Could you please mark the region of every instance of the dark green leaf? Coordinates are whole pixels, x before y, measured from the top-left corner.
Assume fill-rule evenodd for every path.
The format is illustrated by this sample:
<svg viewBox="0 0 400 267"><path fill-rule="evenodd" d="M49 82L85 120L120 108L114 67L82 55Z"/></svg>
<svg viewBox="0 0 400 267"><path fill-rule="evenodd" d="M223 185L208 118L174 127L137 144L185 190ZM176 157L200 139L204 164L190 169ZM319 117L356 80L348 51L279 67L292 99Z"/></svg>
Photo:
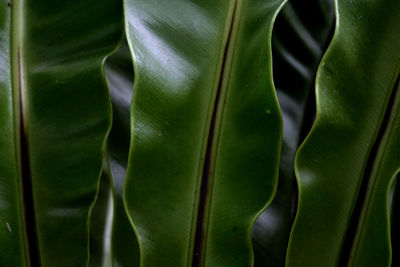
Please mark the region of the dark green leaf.
<svg viewBox="0 0 400 267"><path fill-rule="evenodd" d="M138 243L137 239L125 210L123 202L123 188L125 181L130 142L130 105L132 96L133 84L133 66L130 52L125 39L117 53L112 56L107 60L106 69L106 75L111 91L111 96L113 107L113 126L109 138L108 143L110 166L112 176L114 192L114 217L112 239L113 263L117 266L124 266L128 267L139 266L139 261L140 257Z"/></svg>
<svg viewBox="0 0 400 267"><path fill-rule="evenodd" d="M400 2L396 0L382 1L347 1L337 0L337 22L336 31L332 42L322 61L317 77L317 118L312 130L298 152L295 167L299 185L299 208L289 244L287 266L335 266L348 263L350 249L353 245L357 223L363 223L364 219L359 220L359 210L363 202L367 204L374 189L366 186L370 180L375 178L372 165L383 164L382 157L376 155L374 148L385 147L387 140L378 133L389 129L384 121L385 113L390 112L391 106L389 101L393 93L400 68L400 36L398 32L400 21L398 14ZM368 266L386 266L388 253L380 254L372 262L368 262ZM375 248L387 247L388 241L388 235L380 239ZM380 211L380 219L387 220L387 214ZM387 183L393 177L394 173L384 178ZM389 183L379 190L388 191ZM384 206L388 203L386 196Z"/></svg>
<svg viewBox="0 0 400 267"><path fill-rule="evenodd" d="M356 235L350 257L349 266L365 266L369 265L378 266L390 266L391 258L391 251L389 221L390 223L388 204L389 192L392 184L397 175L400 171L400 90L400 84L398 86L391 114L377 152L376 159L372 168L366 195L366 199L361 213Z"/></svg>
<svg viewBox="0 0 400 267"><path fill-rule="evenodd" d="M255 257L255 266L285 266L286 250L290 232L295 213L297 196L295 178L293 167L295 155L300 142L313 120L314 110L313 105L314 97L313 93L315 73L326 45L329 40L334 20L333 0L314 0L305 2L288 2L282 9L275 22L272 37L273 65L274 81L283 119L283 138L280 162L278 187L276 195L269 208L260 215L253 228L253 242Z"/></svg>
<svg viewBox="0 0 400 267"><path fill-rule="evenodd" d="M0 266L6 266L86 266L88 259L88 216L97 191L102 162L105 139L110 126L110 101L102 70L104 58L115 48L121 35L121 3L107 0L93 1L69 1L17 0L10 4L1 0L0 14L1 26L1 110L2 140L0 171L1 198L4 203L1 213L2 223L8 231L0 230L1 249ZM24 256L29 246L30 259ZM27 225L25 232L22 221Z"/></svg>
<svg viewBox="0 0 400 267"><path fill-rule="evenodd" d="M102 178L108 182L101 182L100 191L104 185L104 193L100 192L97 199L91 219L91 262L91 266L109 266L108 257L112 259L113 266L139 266L139 251L138 242L132 227L125 211L122 197L123 187L126 175L126 169L128 157L130 141L130 104L132 96L133 84L133 66L130 53L125 38L117 52L108 58L105 65L105 73L110 89L113 108L113 125L108 140L108 151L106 157L106 162ZM109 230L107 228L109 218L106 213L111 213L111 226ZM112 198L112 206L106 200L110 194Z"/></svg>
<svg viewBox="0 0 400 267"><path fill-rule="evenodd" d="M111 244L113 221L113 214L114 208L113 193L110 179L108 158L104 161L102 175L100 181L99 190L90 218L90 238L89 242L90 246L90 250L89 267L105 267L112 266L113 257L111 249Z"/></svg>
<svg viewBox="0 0 400 267"><path fill-rule="evenodd" d="M256 217L271 199L276 188L281 132L281 120L272 84L270 38L273 20L283 1L184 1L126 0L125 7L128 40L133 53L135 68L135 86L132 105L132 136L125 195L126 205L139 236L142 266L252 266L252 254L250 240L251 227Z"/></svg>
<svg viewBox="0 0 400 267"><path fill-rule="evenodd" d="M23 210L22 197L21 173L19 143L19 129L17 125L19 122L18 116L19 112L16 106L18 102L18 89L12 90L12 67L17 67L12 65L12 58L16 56L16 50L11 56L11 8L7 5L7 1L2 0L0 3L0 123L1 127L0 142L0 247L0 266L7 266L10 262L16 266L25 266L28 264L27 251Z"/></svg>

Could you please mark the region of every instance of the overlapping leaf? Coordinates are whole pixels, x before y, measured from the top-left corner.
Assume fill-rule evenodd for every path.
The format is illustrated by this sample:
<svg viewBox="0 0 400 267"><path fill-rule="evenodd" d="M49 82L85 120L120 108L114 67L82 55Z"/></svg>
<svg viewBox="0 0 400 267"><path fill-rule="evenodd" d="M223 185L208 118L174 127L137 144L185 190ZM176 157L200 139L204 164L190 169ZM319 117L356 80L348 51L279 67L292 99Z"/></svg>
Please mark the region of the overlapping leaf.
<svg viewBox="0 0 400 267"><path fill-rule="evenodd" d="M253 228L253 241L255 257L255 266L284 266L285 262L286 250L290 232L296 209L297 199L294 169L294 160L297 149L304 136L309 129L314 118L314 81L316 70L326 47L331 38L330 33L333 29L334 15L333 0L316 0L304 2L287 2L277 17L272 34L272 44L274 76L274 81L283 119L283 138L280 162L280 169L277 193L273 201L267 210L260 215Z"/></svg>
<svg viewBox="0 0 400 267"><path fill-rule="evenodd" d="M107 153L103 155L111 120L110 100L102 69L105 57L115 48L122 33L122 3L108 0L71 2L18 0L12 3L0 0L0 183L0 266L194 266L252 266L253 257L250 240L250 229L256 217L271 200L276 189L281 133L281 120L272 81L270 36L274 19L284 0L263 1L259 0L125 0L126 31L136 73L133 105L129 108L132 90L132 59L125 45L111 59L106 70L113 103L113 129L109 137ZM398 33L400 2L396 0L351 1L337 0L337 21L335 37L322 62L317 79L317 117L314 127L297 155L296 168L299 184L299 208L290 241L286 262L288 266L389 266L391 260L388 203L389 189L399 172L400 126L399 106L400 38ZM312 116L304 119L309 86L326 37L331 16L323 6L319 9L321 24L300 3L292 2L282 14L302 43L291 50L286 45L283 30L279 28L274 43L278 57L275 64L287 63L294 72L279 71L276 75L285 128L280 189L272 209L263 214L254 230L259 264L283 265L293 203L292 159L306 121L312 121ZM106 162L90 227L92 232L89 264L88 219L99 185L99 177L104 157ZM300 84L293 90L296 76Z"/></svg>
<svg viewBox="0 0 400 267"><path fill-rule="evenodd" d="M400 36L398 32L400 25L399 11L400 1L345 1L337 0L337 23L334 38L320 66L317 78L317 118L312 130L297 154L296 163L296 172L299 184L299 208L289 244L287 266L332 266L353 263L350 252L351 247L364 249L353 242L361 237L353 233L357 225L374 224L368 229L379 229L387 234L379 235L379 243L365 243L377 249L377 255L368 250L371 255L377 256L367 263L376 266L386 266L389 261L387 225L388 221L387 210L389 183L397 170L392 166L387 173L385 155L396 154L399 149L389 136L396 136L394 119L387 121L384 114L390 114L395 97L396 85L400 68ZM356 207L366 207L361 213L367 215L360 217ZM375 224L369 220L375 216L379 223ZM375 205L380 206L380 211L375 209ZM365 261L357 258L357 262Z"/></svg>
<svg viewBox="0 0 400 267"><path fill-rule="evenodd" d="M113 119L112 128L108 140L108 148L103 173L103 180L101 190L97 200L91 220L91 235L92 239L91 248L91 261L90 266L110 266L109 257L113 266L139 266L140 255L136 236L131 226L125 211L122 197L123 187L125 179L130 142L130 104L132 96L133 84L133 68L131 56L125 38L117 52L107 59L105 66L105 73L110 89L111 97L113 108ZM106 202L110 196L112 199L112 203Z"/></svg>

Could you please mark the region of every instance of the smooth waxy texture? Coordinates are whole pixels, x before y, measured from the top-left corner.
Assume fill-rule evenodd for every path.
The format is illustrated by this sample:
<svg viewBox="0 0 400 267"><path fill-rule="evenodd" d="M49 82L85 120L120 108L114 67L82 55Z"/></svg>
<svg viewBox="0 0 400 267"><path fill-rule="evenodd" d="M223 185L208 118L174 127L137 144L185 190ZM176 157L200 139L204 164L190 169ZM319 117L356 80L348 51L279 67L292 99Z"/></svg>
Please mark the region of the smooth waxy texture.
<svg viewBox="0 0 400 267"><path fill-rule="evenodd" d="M363 178L369 179L370 174L365 172L369 158L373 157L372 162L381 159L370 154L375 142L381 143L377 138L384 116L399 73L400 65L400 36L398 32L400 21L398 14L400 7L400 1L346 1L338 0L337 5L337 26L333 41L323 59L317 77L317 118L312 130L297 155L295 168L299 184L299 206L288 249L287 266L335 266L340 262L347 263L346 252L342 248ZM381 254L379 260L383 262L387 255ZM388 244L386 239L383 245Z"/></svg>
<svg viewBox="0 0 400 267"><path fill-rule="evenodd" d="M108 258L111 258L112 266L139 266L140 257L139 252L138 242L125 210L122 197L123 187L125 179L130 142L130 104L132 96L133 84L133 68L131 56L125 38L117 52L108 58L105 64L105 72L111 95L113 119L111 132L108 138L106 161L102 179L106 180L103 184L104 194L99 194L91 220L91 236L93 240L91 244L91 266L109 266ZM112 197L112 206L107 201L109 197ZM110 224L107 220L111 220Z"/></svg>
<svg viewBox="0 0 400 267"><path fill-rule="evenodd" d="M155 1L125 0L127 36L133 55L135 70L135 83L132 106L132 137L125 193L126 206L139 237L141 248L141 266L250 266L252 262L250 239L250 228L257 215L271 198L275 189L281 130L281 121L272 84L270 42L272 22L283 1L187 1L177 0L166 2ZM201 183L205 189L200 195Z"/></svg>
<svg viewBox="0 0 400 267"><path fill-rule="evenodd" d="M112 248L114 257L113 261L116 266L139 266L140 260L139 250L137 238L129 221L123 202L123 188L126 177L126 173L130 143L130 105L132 96L133 84L133 68L131 55L125 39L115 55L109 58L106 65L106 75L110 88L113 107L113 126L108 141L110 167L114 190L114 214Z"/></svg>
<svg viewBox="0 0 400 267"><path fill-rule="evenodd" d="M296 151L312 124L314 117L314 84L315 74L325 48L330 40L334 21L334 0L314 0L305 2L296 1L292 2L287 2L278 15L273 27L272 40L273 68L274 80L283 120L283 136L280 161L278 187L276 195L270 206L258 218L253 228L253 242L255 266L284 266L290 231L295 214L297 202L296 185L294 171L294 160Z"/></svg>
<svg viewBox="0 0 400 267"><path fill-rule="evenodd" d="M392 111L383 137L377 155L377 159L374 164L369 181L367 196L362 212L358 226L357 235L353 243L353 247L349 266L391 266L391 252L389 221L389 210L388 208L390 187L400 170L400 85L397 90ZM393 227L398 227L394 224Z"/></svg>
<svg viewBox="0 0 400 267"><path fill-rule="evenodd" d="M210 208L208 222L204 242L204 266L251 266L253 262L253 255L250 245L250 228L267 200L271 201L276 189L277 166L280 151L281 121L273 89L270 39L273 21L283 1L238 1L235 14L227 60L222 79L221 95L217 108L217 121L214 133L214 142L211 170L214 180L210 190Z"/></svg>
<svg viewBox="0 0 400 267"><path fill-rule="evenodd" d="M132 147L129 162L127 155L129 145L128 110L132 87L130 60L126 50L108 68L114 112L114 127L109 139L109 148L100 191L92 220L91 266L139 266L139 259L146 266L252 266L250 228L256 217L270 200L276 187L277 163L281 130L280 119L272 84L270 41L272 22L283 1L239 0L235 1L155 0L126 0L128 34L138 76L132 111ZM110 124L110 104L102 70L103 60L117 45L121 29L121 3L103 0L72 3L22 0L11 3L0 1L0 145L0 266L86 266L88 259L88 218L97 190L106 135ZM318 118L314 129L299 154L297 168L300 184L300 208L289 250L288 266L326 266L344 263L357 266L390 264L387 212L387 191L398 170L398 123L396 98L389 123L382 123L399 71L398 3L394 1L343 1L339 2L338 30L334 42L322 64L318 85ZM319 47L297 21L294 12L288 12L289 20L314 58L320 52ZM353 211L362 179L370 179L360 219ZM282 53L305 79L311 79L312 74L282 49ZM359 230L351 241L347 228L353 218L358 220ZM122 187L128 162L130 163L124 204L122 197ZM142 258L138 255L138 245L126 211L140 239ZM350 262L345 252L344 240L353 247ZM294 138L287 142L293 150L299 131L292 131ZM302 111L292 116L299 126ZM288 218L279 228L288 229ZM306 94L294 96L301 103ZM379 147L377 155L371 152L372 147Z"/></svg>
<svg viewBox="0 0 400 267"><path fill-rule="evenodd" d="M88 259L88 216L97 191L102 162L104 142L110 123L110 101L102 71L103 59L116 47L121 35L120 3L113 1L56 2L43 1L19 0L12 3L1 1L1 65L1 122L2 130L1 169L0 184L4 187L0 192L2 200L5 204L0 216L5 216L1 223L7 226L7 231L0 230L0 241L8 243L1 246L0 266L40 265L45 266L86 266ZM28 246L22 230L22 201L28 214L25 218L31 254L30 258L24 257L24 249ZM24 187L23 195L20 188L23 181Z"/></svg>
<svg viewBox="0 0 400 267"><path fill-rule="evenodd" d="M95 204L91 212L89 233L90 235L89 243L90 247L89 252L90 254L88 267L103 267L112 266L113 256L111 245L113 220L115 219L113 215L114 205L112 187L110 183L110 176L108 159L106 159L103 165L102 175L100 180L99 189Z"/></svg>
<svg viewBox="0 0 400 267"><path fill-rule="evenodd" d="M11 48L11 35L12 29L11 12L11 8L7 5L8 1L1 0L0 3L0 124L1 128L0 141L0 266L7 266L10 262L17 266L26 266L29 261L26 241L22 200L21 169L19 145L19 112L18 108L19 96L18 88L13 89L12 83L13 75L15 80L19 78L17 73L12 74L12 67L16 68L16 62L12 62L13 55L10 53L14 52L14 58L17 54Z"/></svg>
<svg viewBox="0 0 400 267"><path fill-rule="evenodd" d="M400 186L399 182L400 172L395 179L394 177L393 186L393 192L390 192L389 198L390 202L390 230L391 243L392 255L392 266L398 266L400 263L400 256L398 252L400 248L400 235L399 222L400 214L399 210L400 198Z"/></svg>

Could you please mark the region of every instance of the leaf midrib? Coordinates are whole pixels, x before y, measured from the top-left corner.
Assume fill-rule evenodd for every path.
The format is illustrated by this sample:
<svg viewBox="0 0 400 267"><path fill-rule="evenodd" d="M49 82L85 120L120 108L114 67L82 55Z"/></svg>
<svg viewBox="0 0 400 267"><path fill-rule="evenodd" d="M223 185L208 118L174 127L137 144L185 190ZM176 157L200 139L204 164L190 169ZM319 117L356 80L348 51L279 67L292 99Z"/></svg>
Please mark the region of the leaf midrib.
<svg viewBox="0 0 400 267"><path fill-rule="evenodd" d="M400 71L397 71L397 79L394 81L386 107L382 121L378 129L378 132L371 150L369 154L367 162L356 201L355 207L351 216L348 229L346 233L342 251L340 258L340 265L347 266L351 266L353 257L353 255L359 244L359 239L360 231L365 221L365 213L368 208L369 199L372 197L372 193L376 179L376 166L380 165L382 161L385 148L389 139L387 138L393 127L394 119L398 113L400 102Z"/></svg>
<svg viewBox="0 0 400 267"><path fill-rule="evenodd" d="M232 53L235 33L237 32L237 29L240 0L233 0L232 12L230 17L228 32L223 50L222 62L218 76L216 92L213 107L211 111L211 120L208 126L208 137L205 143L206 147L205 152L205 157L202 169L202 173L200 187L200 192L199 196L195 230L194 243L192 255L192 267L200 267L204 265L205 254L209 215L212 198L212 190L214 178L215 163L222 116L224 109L226 94L226 81L229 77Z"/></svg>
<svg viewBox="0 0 400 267"><path fill-rule="evenodd" d="M33 199L32 183L28 148L27 127L27 122L25 114L27 113L26 94L26 88L24 80L24 73L23 48L24 40L23 36L24 32L24 0L16 0L13 4L8 6L12 8L11 29L11 68L12 84L15 132L17 159L19 170L19 198L23 221L23 239L25 247L25 253L28 266L40 266L40 260L34 208Z"/></svg>

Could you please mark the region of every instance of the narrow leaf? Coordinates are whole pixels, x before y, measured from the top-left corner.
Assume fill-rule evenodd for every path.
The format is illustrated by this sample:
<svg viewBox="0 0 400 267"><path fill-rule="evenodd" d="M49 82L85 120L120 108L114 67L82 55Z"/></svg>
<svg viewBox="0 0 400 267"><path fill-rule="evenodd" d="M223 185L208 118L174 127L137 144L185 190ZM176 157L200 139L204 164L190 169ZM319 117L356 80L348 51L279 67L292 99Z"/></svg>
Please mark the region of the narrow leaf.
<svg viewBox="0 0 400 267"><path fill-rule="evenodd" d="M299 184L299 206L289 245L287 262L287 266L335 266L348 263L348 255L354 238L353 223L357 224L360 216L355 208L356 203L361 204L365 199L361 185L367 183L371 176L369 171L374 162L381 159L373 153L373 148L382 141L379 134L385 114L390 107L389 103L400 69L400 36L398 32L400 21L398 14L400 2L396 0L382 1L346 1L338 0L336 7L337 20L336 31L332 42L322 61L318 72L316 85L317 107L317 118L312 130L298 152L295 168ZM383 243L376 246L387 245L387 235ZM383 262L385 255L380 255Z"/></svg>
<svg viewBox="0 0 400 267"><path fill-rule="evenodd" d="M109 0L72 2L68 1L16 0L11 3L1 1L1 65L1 103L2 143L8 142L1 150L1 170L0 179L2 199L7 203L2 212L2 223L12 235L0 229L1 240L10 244L2 246L1 253L10 253L5 257L0 258L0 266L86 266L88 261L88 217L97 192L105 139L110 123L110 101L102 70L104 58L115 48L121 35L121 3ZM22 227L22 216L25 223L25 234ZM20 210L26 211L24 218Z"/></svg>
<svg viewBox="0 0 400 267"><path fill-rule="evenodd" d="M275 191L281 134L281 120L272 82L270 40L272 22L283 1L214 1L184 0L162 1L125 0L126 23L128 42L133 53L135 72L135 83L132 106L132 135L125 194L125 204L139 237L141 253L141 266L252 266L252 255L250 237L251 227L256 217L271 199Z"/></svg>
<svg viewBox="0 0 400 267"><path fill-rule="evenodd" d="M99 187L99 191L90 216L90 238L89 243L90 247L89 267L108 267L112 266L113 254L112 256L111 245L114 207L113 195L109 171L109 165L107 155L106 155Z"/></svg>
<svg viewBox="0 0 400 267"><path fill-rule="evenodd" d="M356 237L354 241L349 266L365 266L369 265L376 266L390 266L391 258L391 252L388 202L389 204L389 192L392 184L400 170L400 91L400 85L398 86L392 111L383 137L377 155L377 159L374 164L370 177L366 199L363 208L358 226Z"/></svg>
<svg viewBox="0 0 400 267"><path fill-rule="evenodd" d="M13 79L19 79L16 72L12 78L12 68L16 69L16 62L12 62L16 55L16 50L12 50L11 43L12 35L11 8L7 1L1 0L0 3L0 124L1 128L0 141L0 249L0 266L6 266L10 264L17 266L27 266L29 263L24 211L23 202L21 174L21 165L19 143L20 136L19 129L19 112L18 108L19 96L18 88L13 88Z"/></svg>
<svg viewBox="0 0 400 267"><path fill-rule="evenodd" d="M113 120L112 127L107 144L107 151L103 168L103 176L99 194L96 201L91 218L91 235L90 266L139 266L139 249L137 239L124 208L122 197L123 185L125 181L130 139L130 102L132 97L133 83L133 67L130 52L127 44L124 38L118 50L106 60L105 67L105 72L111 95L113 114Z"/></svg>
<svg viewBox="0 0 400 267"><path fill-rule="evenodd" d="M294 164L295 154L305 134L311 126L313 121L315 112L314 97L314 84L315 74L323 52L331 38L334 20L334 0L314 0L305 2L287 2L278 15L274 25L272 37L273 71L275 85L283 119L283 136L280 161L278 187L276 195L270 206L258 218L253 228L253 242L255 258L255 266L284 266L288 241L297 206L297 187L294 172ZM314 43L312 51L307 43ZM306 41L310 39L314 41Z"/></svg>
<svg viewBox="0 0 400 267"><path fill-rule="evenodd" d="M105 67L107 80L111 91L111 97L113 108L113 124L108 141L108 146L110 165L110 174L112 179L112 183L114 204L114 215L111 246L112 247L113 261L115 266L135 267L140 265L140 259L138 241L127 215L123 202L123 186L125 181L130 142L130 106L133 88L133 68L131 55L125 37L119 50L107 60Z"/></svg>

